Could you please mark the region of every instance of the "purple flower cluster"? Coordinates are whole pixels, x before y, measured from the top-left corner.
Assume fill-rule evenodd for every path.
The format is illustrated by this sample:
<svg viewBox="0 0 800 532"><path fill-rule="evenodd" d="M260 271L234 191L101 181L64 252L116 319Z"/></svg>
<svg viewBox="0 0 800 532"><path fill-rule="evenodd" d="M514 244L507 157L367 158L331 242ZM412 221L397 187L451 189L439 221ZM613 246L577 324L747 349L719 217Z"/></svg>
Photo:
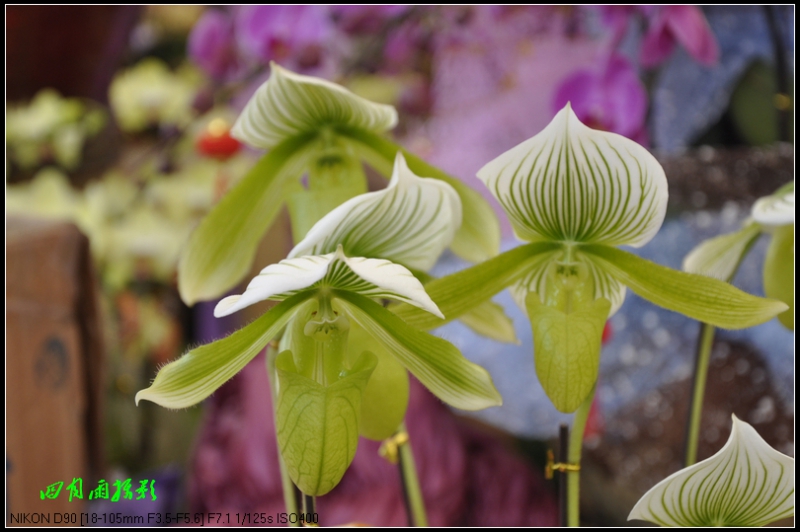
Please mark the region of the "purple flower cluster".
<svg viewBox="0 0 800 532"><path fill-rule="evenodd" d="M576 71L562 82L556 92L553 102L554 111L560 110L567 102L571 102L573 109L582 121L594 128L618 133L646 145L647 141L645 123L648 103L646 91L636 67L616 50L633 25L644 24L646 28L640 42L639 56L636 60L642 68L654 68L664 62L673 52L677 43L685 48L692 58L701 64L711 66L719 61L719 48L702 11L696 6L677 5L673 6L600 6L601 19L610 32L609 46L601 52L602 58L597 68Z"/></svg>
<svg viewBox="0 0 800 532"><path fill-rule="evenodd" d="M333 22L329 9L323 6L299 6L256 5L252 6L235 6L226 10L208 9L194 27L188 39L188 53L190 58L217 81L228 81L240 78L252 71L260 69L273 60L293 70L306 71L319 66L322 60L322 54L333 33Z"/></svg>

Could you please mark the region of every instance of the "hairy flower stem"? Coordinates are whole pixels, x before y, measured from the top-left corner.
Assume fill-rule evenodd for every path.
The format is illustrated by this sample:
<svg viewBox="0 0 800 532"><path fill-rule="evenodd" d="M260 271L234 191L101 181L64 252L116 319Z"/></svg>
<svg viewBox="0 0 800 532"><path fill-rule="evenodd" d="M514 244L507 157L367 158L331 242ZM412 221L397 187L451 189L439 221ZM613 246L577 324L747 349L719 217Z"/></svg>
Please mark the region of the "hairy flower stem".
<svg viewBox="0 0 800 532"><path fill-rule="evenodd" d="M568 463L580 467L584 431L595 394L596 384L585 400L579 407L575 413L572 430L569 441ZM580 470L576 471L568 471L566 475L567 479L567 526L574 527L579 526L580 480Z"/></svg>
<svg viewBox="0 0 800 532"><path fill-rule="evenodd" d="M281 478L282 490L287 514L296 514L298 510L294 484L289 476L284 460L278 452L279 467ZM277 401L275 371L275 358L278 354L276 349L268 345L266 355L266 366L272 397L273 419L277 421L276 408ZM299 522L289 520L289 526L296 527L300 526Z"/></svg>
<svg viewBox="0 0 800 532"><path fill-rule="evenodd" d="M688 421L685 445L685 467L692 466L696 461L703 402L711 352L716 328L710 324L702 323L696 356L692 387L693 389Z"/></svg>
<svg viewBox="0 0 800 532"><path fill-rule="evenodd" d="M401 472L402 485L404 492L404 497L410 509L410 513L413 520L409 525L420 527L427 527L428 523L426 511L418 476L410 440L399 446L399 464ZM408 434L404 421L399 428L399 432Z"/></svg>

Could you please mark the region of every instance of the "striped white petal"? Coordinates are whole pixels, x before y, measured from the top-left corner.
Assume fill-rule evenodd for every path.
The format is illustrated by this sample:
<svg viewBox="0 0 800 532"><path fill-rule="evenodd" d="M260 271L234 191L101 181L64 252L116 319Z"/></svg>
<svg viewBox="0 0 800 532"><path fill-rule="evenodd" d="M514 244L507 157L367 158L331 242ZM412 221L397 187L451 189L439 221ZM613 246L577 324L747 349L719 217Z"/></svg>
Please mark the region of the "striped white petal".
<svg viewBox="0 0 800 532"><path fill-rule="evenodd" d="M770 447L748 423L738 420L734 414L731 436L723 448L710 458L679 471L657 484L638 501L628 518L646 520L665 526L760 526L794 515L794 460Z"/></svg>
<svg viewBox="0 0 800 532"><path fill-rule="evenodd" d="M343 126L383 133L397 124L397 113L393 106L371 102L338 85L322 79L296 74L272 62L270 78L254 94L235 123L231 131L232 136L251 146L262 149L270 149L285 140L301 134L317 131L327 126Z"/></svg>
<svg viewBox="0 0 800 532"><path fill-rule="evenodd" d="M396 157L391 181L386 189L357 196L339 206L316 223L301 242L290 252L289 259L306 255L320 255L335 251L340 244L348 256L384 258L425 272L433 266L441 253L452 241L461 224L462 212L460 199L453 187L440 180L419 177L410 171L402 154L398 153Z"/></svg>
<svg viewBox="0 0 800 532"><path fill-rule="evenodd" d="M794 187L793 181L790 187L785 187L772 195L761 198L753 205L751 214L754 220L763 226L772 227L783 225L792 224L795 218L795 208Z"/></svg>
<svg viewBox="0 0 800 532"><path fill-rule="evenodd" d="M411 304L442 318L444 317L418 280L404 267L386 260L345 256L341 246L335 252L320 256L309 256L287 259L267 267L251 281L243 294L226 297L218 303L214 311L216 317L225 316L258 302L268 300L281 301L303 290L313 288L329 288L354 292L368 297L393 299Z"/></svg>
<svg viewBox="0 0 800 532"><path fill-rule="evenodd" d="M496 197L506 212L518 237L525 241L546 240L641 247L653 237L663 223L668 197L666 177L661 166L649 152L635 142L616 134L594 130L583 125L567 104L543 131L491 161L478 172L478 176Z"/></svg>
<svg viewBox="0 0 800 532"><path fill-rule="evenodd" d="M598 264L585 254L579 254L578 261L586 265L594 288L593 293L593 299L606 298L611 304L609 318L617 312L624 301L627 288L615 278L608 273ZM542 303L547 302L547 272L552 262L560 256L561 252L557 252L543 257L540 262L535 263L531 269L509 289L516 303L522 310L527 312L526 297L530 291L539 294Z"/></svg>
<svg viewBox="0 0 800 532"><path fill-rule="evenodd" d="M734 233L718 236L705 241L693 249L684 259L682 269L687 272L704 275L728 282L731 280L744 256L761 233L761 229L759 225L748 220L743 228Z"/></svg>

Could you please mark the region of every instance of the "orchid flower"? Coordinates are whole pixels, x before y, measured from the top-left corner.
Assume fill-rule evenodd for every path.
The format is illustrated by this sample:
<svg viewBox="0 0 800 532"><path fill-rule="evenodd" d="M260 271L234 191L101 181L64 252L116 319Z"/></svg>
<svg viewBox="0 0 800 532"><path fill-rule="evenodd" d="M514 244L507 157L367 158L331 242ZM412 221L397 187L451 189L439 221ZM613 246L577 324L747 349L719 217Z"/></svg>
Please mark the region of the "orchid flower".
<svg viewBox="0 0 800 532"><path fill-rule="evenodd" d="M456 253L471 261L483 260L496 254L499 248L499 225L490 206L479 194L456 179L414 157L380 135L396 125L397 115L394 107L370 102L331 82L290 72L272 63L272 72L268 81L257 90L234 125L231 135L252 147L269 151L243 179L226 194L193 233L182 253L178 274L179 292L186 303L217 297L236 285L249 269L259 242L286 201L293 219L293 231L297 241L322 216L347 200L366 191L362 160L389 177L397 151L404 153L410 167L415 173L448 182L459 195L465 213L464 222L450 245ZM299 177L308 172L308 189L301 187Z"/></svg>
<svg viewBox="0 0 800 532"><path fill-rule="evenodd" d="M718 62L720 53L718 44L705 16L699 7L688 5L670 5L658 7L649 24L648 29L641 46L641 62L646 67L654 67L666 60L673 51L676 42L681 44L692 57L696 61L706 66L713 66Z"/></svg>
<svg viewBox="0 0 800 532"><path fill-rule="evenodd" d="M712 457L676 472L653 487L636 503L628 518L645 520L664 526L738 526L743 527L762 526L794 515L794 459L779 452L769 446L752 426L732 415L733 424L730 436L723 448Z"/></svg>
<svg viewBox="0 0 800 532"><path fill-rule="evenodd" d="M439 180L416 177L408 168L402 155L397 156L390 184L386 189L352 198L318 221L283 261L266 267L247 287L244 293L222 299L215 309L215 316L225 316L265 299L281 302L260 318L226 338L195 349L161 369L150 387L137 393L136 401L147 399L169 408L186 408L206 398L241 369L286 327L275 363L277 378L276 423L279 448L292 480L308 495L322 495L336 486L355 455L358 433L378 439L388 437L403 419L408 399L407 369L442 400L455 407L473 411L502 403L487 371L465 359L452 344L409 326L373 299L390 299L403 302L440 319L445 317L407 266L427 270L454 238L462 217L460 197L451 186Z"/></svg>
<svg viewBox="0 0 800 532"><path fill-rule="evenodd" d="M614 133L593 130L582 124L568 103L542 132L488 163L477 173L507 213L518 238L529 242L476 266L427 284L426 290L449 321L511 284L515 300L527 311L533 329L536 370L544 389L558 410L571 413L589 397L597 378L603 324L622 304L627 286L644 298L666 308L727 328L741 328L764 322L787 308L783 303L752 296L718 280L672 270L616 248L621 245L641 247L655 235L663 222L667 201L667 183L662 167L651 154L634 142ZM410 325L427 330L445 322L404 304L394 312Z"/></svg>
<svg viewBox="0 0 800 532"><path fill-rule="evenodd" d="M742 229L734 233L713 238L701 243L685 257L683 267L685 271L705 275L726 281L731 281L744 257L761 234L766 233L772 236L764 265L763 274L764 291L766 296L780 300L789 306L788 310L778 315L779 321L790 330L794 330L794 220L795 216L794 185L793 181L771 195L759 199L753 206L750 217L744 222Z"/></svg>

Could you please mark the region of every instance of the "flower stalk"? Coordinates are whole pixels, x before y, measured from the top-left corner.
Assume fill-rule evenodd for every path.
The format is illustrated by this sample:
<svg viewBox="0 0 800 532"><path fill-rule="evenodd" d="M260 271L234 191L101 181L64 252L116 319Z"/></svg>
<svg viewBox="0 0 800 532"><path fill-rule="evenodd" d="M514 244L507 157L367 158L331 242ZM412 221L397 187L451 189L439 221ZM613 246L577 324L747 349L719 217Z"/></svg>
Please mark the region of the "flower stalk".
<svg viewBox="0 0 800 532"><path fill-rule="evenodd" d="M580 469L583 441L583 436L594 396L596 387L593 387L590 393L576 411L574 416L572 430L569 439L568 464L572 466L566 473L567 485L567 527L578 527L580 523Z"/></svg>

